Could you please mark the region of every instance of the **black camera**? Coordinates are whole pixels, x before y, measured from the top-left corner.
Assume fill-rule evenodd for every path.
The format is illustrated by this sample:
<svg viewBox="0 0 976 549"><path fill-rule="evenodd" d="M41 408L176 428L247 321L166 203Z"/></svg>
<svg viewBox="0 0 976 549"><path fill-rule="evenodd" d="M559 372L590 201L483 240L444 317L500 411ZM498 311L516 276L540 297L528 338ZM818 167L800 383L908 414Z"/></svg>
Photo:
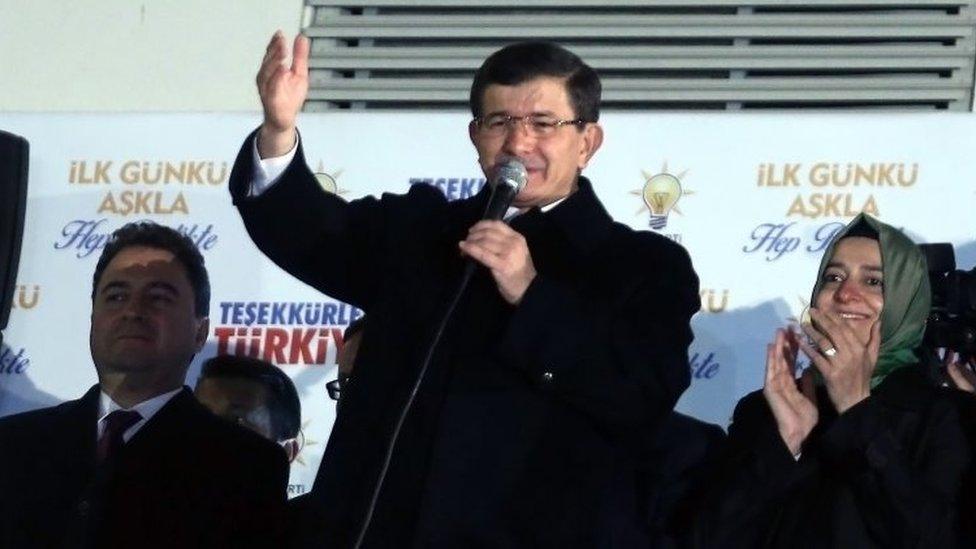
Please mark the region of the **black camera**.
<svg viewBox="0 0 976 549"><path fill-rule="evenodd" d="M976 267L969 271L957 270L954 251L949 243L920 244L926 257L932 290L932 304L928 319L923 342L924 346L930 349L946 348L956 351L963 360L976 354Z"/></svg>

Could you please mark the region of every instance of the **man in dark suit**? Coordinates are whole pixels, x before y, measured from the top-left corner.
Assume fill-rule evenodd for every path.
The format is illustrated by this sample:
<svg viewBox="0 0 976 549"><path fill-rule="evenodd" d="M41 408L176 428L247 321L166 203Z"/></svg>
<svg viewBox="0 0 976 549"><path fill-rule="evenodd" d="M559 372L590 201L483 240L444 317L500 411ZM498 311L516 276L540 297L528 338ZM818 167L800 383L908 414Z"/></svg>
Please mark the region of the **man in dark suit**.
<svg viewBox="0 0 976 549"><path fill-rule="evenodd" d="M201 254L189 239L169 228L149 223L134 223L117 230L96 265L93 284L90 346L99 381L80 400L0 419L0 547L229 547L270 545L280 533L287 483L287 466L284 451L255 434L217 418L200 405L183 383L189 363L205 342L208 333L209 283Z"/></svg>
<svg viewBox="0 0 976 549"><path fill-rule="evenodd" d="M513 201L510 222L481 221L491 188L468 200L449 202L433 187L415 184L408 194L350 201L323 192L305 162L294 124L308 89L308 40L296 38L291 67L282 64L289 50L279 33L270 44L257 80L266 118L260 129L247 139L231 175L231 191L251 237L265 254L293 275L332 296L364 309L369 317L353 381L342 391L342 404L298 533L303 547L620 547L618 479L631 477L643 454L644 433L658 424L690 382L686 351L692 337L688 319L699 307L697 279L685 250L663 237L615 223L598 200L589 180L579 175L603 142L599 120L600 82L595 72L572 53L552 43L523 43L506 47L489 57L477 73L471 91L472 120L467 131L490 181L507 158L518 158L527 169L527 183ZM469 261L478 265L464 293L454 301ZM457 306L440 336L438 327L453 303Z"/></svg>

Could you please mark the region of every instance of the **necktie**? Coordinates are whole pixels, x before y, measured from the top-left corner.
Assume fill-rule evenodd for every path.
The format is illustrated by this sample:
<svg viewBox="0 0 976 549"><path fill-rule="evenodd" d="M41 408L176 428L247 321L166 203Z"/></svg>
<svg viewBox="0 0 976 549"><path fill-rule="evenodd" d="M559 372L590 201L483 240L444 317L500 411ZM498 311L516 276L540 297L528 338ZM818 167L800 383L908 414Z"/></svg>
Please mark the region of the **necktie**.
<svg viewBox="0 0 976 549"><path fill-rule="evenodd" d="M99 463L103 462L117 452L123 444L123 434L126 430L139 421L142 417L138 412L134 411L117 410L110 413L105 419L105 428L102 435L97 444L97 457Z"/></svg>

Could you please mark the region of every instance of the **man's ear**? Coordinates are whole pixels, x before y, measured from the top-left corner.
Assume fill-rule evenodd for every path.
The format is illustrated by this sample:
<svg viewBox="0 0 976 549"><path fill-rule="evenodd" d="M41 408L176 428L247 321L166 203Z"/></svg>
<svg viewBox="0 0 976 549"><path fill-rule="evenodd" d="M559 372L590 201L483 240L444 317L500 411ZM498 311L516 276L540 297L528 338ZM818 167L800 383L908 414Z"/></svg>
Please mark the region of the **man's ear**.
<svg viewBox="0 0 976 549"><path fill-rule="evenodd" d="M203 347L207 340L209 333L209 317L203 317L199 319L195 338L196 348L196 352L199 352Z"/></svg>
<svg viewBox="0 0 976 549"><path fill-rule="evenodd" d="M476 136L477 128L477 124L475 120L471 120L468 125L468 130L469 138L473 145L477 148Z"/></svg>
<svg viewBox="0 0 976 549"><path fill-rule="evenodd" d="M581 144L578 167L581 171L585 167L593 156L603 143L604 133L602 127L597 123L589 123L583 130L583 138Z"/></svg>
<svg viewBox="0 0 976 549"><path fill-rule="evenodd" d="M293 462L301 451L301 446L297 439L290 439L279 443L285 451L289 463Z"/></svg>

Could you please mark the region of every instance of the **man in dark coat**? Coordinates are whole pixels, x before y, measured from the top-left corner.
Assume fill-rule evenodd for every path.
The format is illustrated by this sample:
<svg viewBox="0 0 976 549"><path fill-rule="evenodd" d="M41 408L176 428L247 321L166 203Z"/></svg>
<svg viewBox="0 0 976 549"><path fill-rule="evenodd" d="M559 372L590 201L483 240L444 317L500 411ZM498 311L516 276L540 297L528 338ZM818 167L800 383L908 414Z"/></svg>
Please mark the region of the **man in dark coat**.
<svg viewBox="0 0 976 549"><path fill-rule="evenodd" d="M686 251L669 240L615 223L599 202L589 181L579 175L603 141L598 119L600 84L595 72L573 54L551 43L521 43L497 51L481 67L472 86L469 134L489 180L507 158L517 158L527 167L528 182L512 203L510 222L481 221L490 188L468 200L449 202L434 188L417 184L405 195L347 201L322 191L306 165L294 123L307 91L308 40L296 37L291 67L282 65L288 49L281 34L275 34L257 79L266 117L260 129L246 140L231 176L231 190L252 239L273 261L295 276L326 293L364 309L369 317L353 380L342 393L343 409L333 430L298 532L302 547L617 547L636 536L616 529L621 512L634 513L634 481L648 431L669 411L689 382L686 350L692 338L688 319L699 307L697 280ZM479 265L439 336L438 327L455 298L467 262Z"/></svg>
<svg viewBox="0 0 976 549"><path fill-rule="evenodd" d="M286 497L287 465L283 449L242 428L217 418L200 405L183 383L190 361L206 340L208 330L209 284L202 256L190 240L169 228L141 222L119 228L103 252L94 274L90 345L99 380L80 400L0 419L0 546L20 549L58 547L215 547L270 546L280 535Z"/></svg>

